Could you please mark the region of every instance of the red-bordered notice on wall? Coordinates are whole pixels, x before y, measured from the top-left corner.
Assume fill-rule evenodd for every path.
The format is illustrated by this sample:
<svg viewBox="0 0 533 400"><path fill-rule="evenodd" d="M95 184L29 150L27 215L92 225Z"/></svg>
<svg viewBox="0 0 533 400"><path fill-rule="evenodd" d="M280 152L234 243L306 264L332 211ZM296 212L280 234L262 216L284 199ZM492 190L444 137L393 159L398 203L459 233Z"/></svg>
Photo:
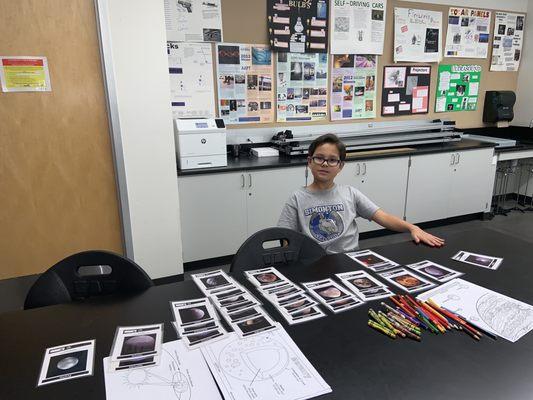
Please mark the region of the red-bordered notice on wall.
<svg viewBox="0 0 533 400"><path fill-rule="evenodd" d="M0 79L3 92L34 92L51 91L51 87L47 57L19 56L0 56Z"/></svg>

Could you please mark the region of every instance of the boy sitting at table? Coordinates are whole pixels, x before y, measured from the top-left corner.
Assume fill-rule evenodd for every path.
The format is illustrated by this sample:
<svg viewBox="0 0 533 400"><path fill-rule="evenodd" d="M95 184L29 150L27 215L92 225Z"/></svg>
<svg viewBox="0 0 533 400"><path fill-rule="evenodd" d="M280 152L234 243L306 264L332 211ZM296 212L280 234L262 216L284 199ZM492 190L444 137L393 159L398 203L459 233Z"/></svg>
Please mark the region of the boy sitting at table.
<svg viewBox="0 0 533 400"><path fill-rule="evenodd" d="M308 151L308 166L314 178L312 184L298 189L290 196L283 209L277 225L298 231L310 237L320 244L329 253L351 252L358 249L359 232L356 221L356 217L362 217L375 222L390 230L401 232L410 232L412 238L417 244L422 242L432 247L440 247L444 244L444 240L428 233L418 227L382 210L361 192L354 187L346 185L338 185L333 181L343 167L346 159L346 148L336 135L326 134L319 137L312 142Z"/></svg>

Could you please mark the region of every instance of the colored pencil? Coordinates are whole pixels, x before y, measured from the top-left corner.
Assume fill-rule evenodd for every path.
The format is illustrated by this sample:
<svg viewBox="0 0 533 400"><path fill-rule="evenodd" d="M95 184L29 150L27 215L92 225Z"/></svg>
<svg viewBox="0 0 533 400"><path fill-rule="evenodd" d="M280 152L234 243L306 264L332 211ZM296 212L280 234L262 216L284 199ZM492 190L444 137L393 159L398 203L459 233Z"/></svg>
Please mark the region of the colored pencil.
<svg viewBox="0 0 533 400"><path fill-rule="evenodd" d="M386 328L379 324L371 320L368 321L368 326L369 326L383 333L389 337L393 339L396 339L396 335L392 332Z"/></svg>

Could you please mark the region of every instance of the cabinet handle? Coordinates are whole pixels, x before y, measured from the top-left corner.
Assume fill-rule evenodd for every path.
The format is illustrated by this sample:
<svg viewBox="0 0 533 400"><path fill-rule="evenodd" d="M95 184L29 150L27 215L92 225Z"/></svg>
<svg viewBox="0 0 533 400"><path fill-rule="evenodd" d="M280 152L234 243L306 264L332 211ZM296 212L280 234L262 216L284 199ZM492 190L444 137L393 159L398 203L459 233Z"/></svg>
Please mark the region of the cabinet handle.
<svg viewBox="0 0 533 400"><path fill-rule="evenodd" d="M451 156L450 166L455 164L455 153L452 153Z"/></svg>
<svg viewBox="0 0 533 400"><path fill-rule="evenodd" d="M245 178L244 174L241 174L241 188L244 188L245 186Z"/></svg>
<svg viewBox="0 0 533 400"><path fill-rule="evenodd" d="M249 178L249 186L247 187L251 188L252 186L252 175L250 174L248 174Z"/></svg>
<svg viewBox="0 0 533 400"><path fill-rule="evenodd" d="M356 175L360 175L361 169L360 170L360 165L359 163L355 164L357 165L357 170Z"/></svg>
<svg viewBox="0 0 533 400"><path fill-rule="evenodd" d="M460 160L460 153L457 153L457 157L456 164L459 164Z"/></svg>
<svg viewBox="0 0 533 400"><path fill-rule="evenodd" d="M366 175L367 168L366 167L366 163L363 163L364 168L363 173L363 175Z"/></svg>

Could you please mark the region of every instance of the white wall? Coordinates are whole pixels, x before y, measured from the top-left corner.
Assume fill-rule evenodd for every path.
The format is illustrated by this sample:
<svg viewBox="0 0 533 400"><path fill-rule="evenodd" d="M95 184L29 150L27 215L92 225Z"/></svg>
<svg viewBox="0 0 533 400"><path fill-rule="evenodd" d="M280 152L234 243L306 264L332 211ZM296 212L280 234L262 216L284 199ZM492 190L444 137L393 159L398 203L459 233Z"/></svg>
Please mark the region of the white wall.
<svg viewBox="0 0 533 400"><path fill-rule="evenodd" d="M143 267L153 279L183 273L179 213L179 205L175 148L170 101L170 95L166 49L166 36L163 0L96 0L100 29L100 36L115 158L127 254Z"/></svg>
<svg viewBox="0 0 533 400"><path fill-rule="evenodd" d="M528 8L528 0L504 0L506 1L498 0L403 0L406 1L439 4L464 7L477 8L500 10L523 12L526 12Z"/></svg>
<svg viewBox="0 0 533 400"><path fill-rule="evenodd" d="M533 0L529 2L528 15L526 18L526 29L522 52L522 59L519 69L519 73L517 89L517 100L514 109L515 113L515 117L512 124L519 126L528 126L533 119Z"/></svg>

